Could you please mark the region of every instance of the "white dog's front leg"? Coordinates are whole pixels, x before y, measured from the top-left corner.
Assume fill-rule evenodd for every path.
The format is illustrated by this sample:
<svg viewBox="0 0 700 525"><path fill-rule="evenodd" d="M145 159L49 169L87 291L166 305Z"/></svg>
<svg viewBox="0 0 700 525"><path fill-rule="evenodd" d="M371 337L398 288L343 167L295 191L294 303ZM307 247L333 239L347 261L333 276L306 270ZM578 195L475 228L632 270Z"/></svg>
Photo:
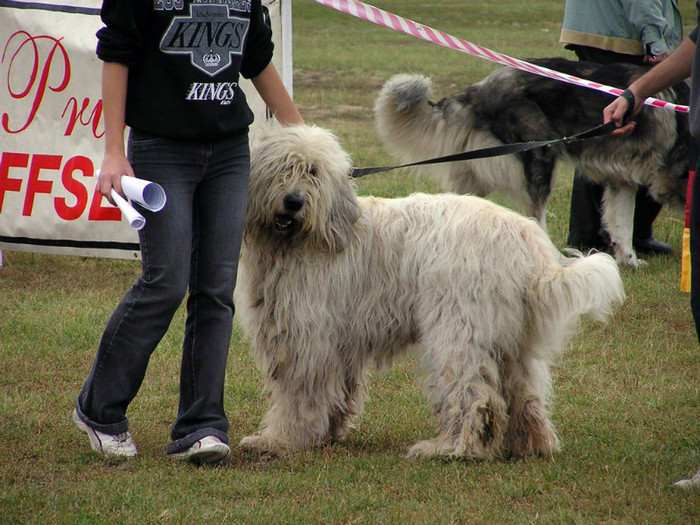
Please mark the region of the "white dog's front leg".
<svg viewBox="0 0 700 525"><path fill-rule="evenodd" d="M256 434L244 437L239 444L244 448L276 454L283 454L295 452L330 441L328 412L325 407L319 406L319 400L303 385L282 385L278 383L273 386L270 392L271 405L263 420L260 430Z"/></svg>
<svg viewBox="0 0 700 525"><path fill-rule="evenodd" d="M636 268L642 265L644 261L637 259L632 244L634 223L635 197L635 188L630 186L614 187L606 184L603 199L603 223L610 236L613 245L615 258L618 263L632 266Z"/></svg>
<svg viewBox="0 0 700 525"><path fill-rule="evenodd" d="M242 440L241 446L259 451L283 454L297 451L341 439L346 433L354 415L362 410L364 393L363 370L361 366L348 368L339 352L331 350L323 352L320 346L303 358L289 360L287 366L278 368L276 375L268 377L270 407L264 418L260 429L257 433Z"/></svg>

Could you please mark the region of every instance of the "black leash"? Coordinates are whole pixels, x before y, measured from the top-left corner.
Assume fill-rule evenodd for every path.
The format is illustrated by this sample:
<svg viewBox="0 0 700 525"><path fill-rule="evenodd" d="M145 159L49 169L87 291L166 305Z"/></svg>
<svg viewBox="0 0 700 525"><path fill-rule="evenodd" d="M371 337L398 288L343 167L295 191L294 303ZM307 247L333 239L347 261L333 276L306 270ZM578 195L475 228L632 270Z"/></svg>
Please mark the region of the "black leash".
<svg viewBox="0 0 700 525"><path fill-rule="evenodd" d="M431 164L435 164L482 158L492 157L531 150L537 148L544 147L559 143L568 143L598 137L609 133L615 129L615 123L612 121L571 136L557 139L538 141L528 141L464 152L407 164L382 167L358 168L353 168L350 173L352 178L358 178L370 174L387 171L399 168Z"/></svg>

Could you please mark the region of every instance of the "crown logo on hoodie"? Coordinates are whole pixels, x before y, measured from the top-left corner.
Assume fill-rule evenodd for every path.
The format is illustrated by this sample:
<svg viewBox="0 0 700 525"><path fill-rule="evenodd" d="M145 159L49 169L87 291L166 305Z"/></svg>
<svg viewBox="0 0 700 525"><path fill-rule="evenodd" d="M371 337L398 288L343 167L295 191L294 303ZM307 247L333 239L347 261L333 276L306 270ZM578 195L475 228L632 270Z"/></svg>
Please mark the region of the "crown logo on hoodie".
<svg viewBox="0 0 700 525"><path fill-rule="evenodd" d="M206 67L218 67L221 60L221 56L217 53L210 49L209 52L203 55L203 62Z"/></svg>

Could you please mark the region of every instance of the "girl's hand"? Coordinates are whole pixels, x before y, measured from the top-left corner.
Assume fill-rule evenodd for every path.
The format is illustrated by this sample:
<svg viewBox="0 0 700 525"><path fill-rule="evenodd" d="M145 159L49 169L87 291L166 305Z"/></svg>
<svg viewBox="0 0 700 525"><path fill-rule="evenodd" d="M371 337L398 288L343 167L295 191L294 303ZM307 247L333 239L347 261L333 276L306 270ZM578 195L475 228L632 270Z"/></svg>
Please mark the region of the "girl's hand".
<svg viewBox="0 0 700 525"><path fill-rule="evenodd" d="M121 154L117 154L113 155L105 154L98 176L97 189L112 205L116 205L111 195L112 188L118 193L123 196L121 184L121 178L123 175L134 176L133 169L125 156Z"/></svg>

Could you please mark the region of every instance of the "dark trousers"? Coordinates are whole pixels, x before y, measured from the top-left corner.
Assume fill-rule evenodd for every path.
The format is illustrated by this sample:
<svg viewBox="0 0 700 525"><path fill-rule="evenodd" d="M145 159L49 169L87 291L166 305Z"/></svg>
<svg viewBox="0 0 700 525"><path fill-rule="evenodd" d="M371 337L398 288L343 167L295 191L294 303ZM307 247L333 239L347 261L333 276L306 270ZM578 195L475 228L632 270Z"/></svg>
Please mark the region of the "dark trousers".
<svg viewBox="0 0 700 525"><path fill-rule="evenodd" d="M604 190L603 186L589 181L585 175L576 169L572 190L568 243L569 245L591 248L605 249L610 243L609 237L602 225L602 198ZM646 187L640 187L636 195L635 208L633 238L642 241L652 237L653 229L653 222L661 211L662 205L657 202L649 195ZM623 62L638 64L643 64L643 56L627 55L585 46L566 46L575 52L579 60L605 64Z"/></svg>
<svg viewBox="0 0 700 525"><path fill-rule="evenodd" d="M698 339L700 342L700 157L699 153L700 147L698 139L691 138L690 149L690 166L695 166L695 175L689 194L690 204L689 224L690 236L689 248L690 254L691 280L691 293L690 304Z"/></svg>
<svg viewBox="0 0 700 525"><path fill-rule="evenodd" d="M139 234L142 259L142 275L114 311L103 334L93 366L78 397L76 409L82 420L92 428L108 434L118 434L128 430L127 409L142 384L151 355L168 329L175 313L186 295L186 319L181 361L179 408L167 452L174 453L187 449L199 439L212 434L227 443L228 422L223 404L224 382L234 313L233 296L247 204L249 169L248 136L240 136L209 143L180 142L151 136L132 130L129 141L129 159L138 177L160 183L167 193L167 205L157 214L138 207L146 219L146 224Z"/></svg>

